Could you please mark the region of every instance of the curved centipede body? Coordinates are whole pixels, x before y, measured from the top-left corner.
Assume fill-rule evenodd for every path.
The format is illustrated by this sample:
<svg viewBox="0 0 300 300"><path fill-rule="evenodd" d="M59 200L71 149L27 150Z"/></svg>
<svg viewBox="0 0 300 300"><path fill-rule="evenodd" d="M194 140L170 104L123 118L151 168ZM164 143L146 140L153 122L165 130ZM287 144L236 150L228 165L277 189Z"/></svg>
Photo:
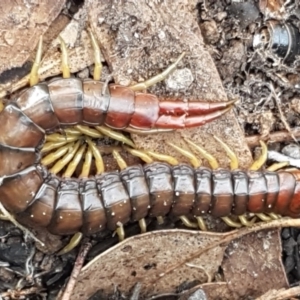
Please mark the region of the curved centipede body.
<svg viewBox="0 0 300 300"><path fill-rule="evenodd" d="M208 213L215 217L224 217L231 214L242 215L247 212L260 213L275 213L295 217L300 214L300 185L293 173L288 172L230 171L223 169L194 168L184 164L174 166L161 162L130 166L119 172L108 172L89 178L62 178L51 173L41 162L41 151L47 134L78 124L93 126L104 125L116 129L151 129L155 127L163 129L197 126L214 119L225 113L232 103L218 103L158 101L157 97L151 94L136 93L130 88L114 85L108 85L97 80L82 80L75 78L58 78L46 83L36 84L22 93L0 113L0 184L0 200L9 211L41 226L46 227L53 233L63 235L80 231L88 235L105 229L114 230L119 226L132 221L138 221L147 216L158 217L170 214L176 216L192 215L198 217Z"/></svg>

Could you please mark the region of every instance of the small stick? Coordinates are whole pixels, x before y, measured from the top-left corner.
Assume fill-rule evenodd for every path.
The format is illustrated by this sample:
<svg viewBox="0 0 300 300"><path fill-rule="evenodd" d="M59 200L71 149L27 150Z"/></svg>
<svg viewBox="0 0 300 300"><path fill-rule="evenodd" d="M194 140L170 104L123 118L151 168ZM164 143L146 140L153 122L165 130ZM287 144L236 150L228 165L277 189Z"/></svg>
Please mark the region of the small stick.
<svg viewBox="0 0 300 300"><path fill-rule="evenodd" d="M300 129L298 128L296 129L292 129L290 133L286 131L279 131L272 133L270 133L267 141L270 143L283 142L293 141L294 140L292 136L293 136L296 138L300 138ZM252 148L260 145L258 141L262 140L262 136L260 135L251 135L253 136L245 137L245 139L249 147Z"/></svg>
<svg viewBox="0 0 300 300"><path fill-rule="evenodd" d="M283 289L271 291L269 291L263 295L255 299L256 300L278 300L291 299L291 297L297 297L300 293L300 286L298 286L291 288L287 289Z"/></svg>
<svg viewBox="0 0 300 300"><path fill-rule="evenodd" d="M85 258L92 246L92 244L88 242L85 242L81 247L73 268L71 275L67 284L63 292L63 288L56 299L64 300L67 300L72 299L71 297L79 275L80 273L85 260Z"/></svg>

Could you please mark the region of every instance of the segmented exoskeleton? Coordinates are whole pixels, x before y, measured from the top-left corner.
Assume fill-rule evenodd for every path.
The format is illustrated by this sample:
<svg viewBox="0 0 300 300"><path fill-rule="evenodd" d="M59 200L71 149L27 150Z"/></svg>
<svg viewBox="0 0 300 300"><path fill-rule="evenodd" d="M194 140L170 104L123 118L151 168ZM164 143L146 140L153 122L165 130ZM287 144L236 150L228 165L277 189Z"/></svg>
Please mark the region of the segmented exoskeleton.
<svg viewBox="0 0 300 300"><path fill-rule="evenodd" d="M26 90L11 103L5 106L0 115L0 158L1 170L0 201L11 212L29 219L39 225L46 227L54 234L70 234L80 231L86 234L91 234L106 228L114 230L130 221L138 221L147 216L160 217L170 214L177 216L197 216L199 221L202 215L209 213L216 217L225 217L231 214L242 215L246 212L261 213L273 212L295 217L300 213L299 184L293 174L288 172L257 172L229 171L224 169L212 170L205 168L194 168L184 164L173 166L166 163L151 163L144 166L136 165L130 166L119 172L104 173L88 178L89 172L83 172L84 176L78 179L67 176L63 178L55 175L66 165L60 163L55 172L47 170L45 160L41 160L41 154L45 148L50 149L45 143L48 134L78 124L93 126L105 125L115 129L152 130L153 128L168 129L197 126L214 119L226 112L232 103L228 102L215 103L158 101L156 95L136 93L137 86L125 87L112 84L107 86L98 80L81 81L75 78L57 78L48 83L36 84ZM72 152L80 161L87 143L93 152L92 140L78 138L64 153ZM86 128L90 135L94 134L91 128Z"/></svg>

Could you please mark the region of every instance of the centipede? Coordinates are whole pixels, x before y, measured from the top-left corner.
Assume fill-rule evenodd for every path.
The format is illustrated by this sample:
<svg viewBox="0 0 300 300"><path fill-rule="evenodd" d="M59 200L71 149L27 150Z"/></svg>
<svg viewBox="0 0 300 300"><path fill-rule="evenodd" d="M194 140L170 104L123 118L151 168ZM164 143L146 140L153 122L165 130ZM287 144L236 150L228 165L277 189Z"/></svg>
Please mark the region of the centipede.
<svg viewBox="0 0 300 300"><path fill-rule="evenodd" d="M171 215L180 217L191 216L196 219L200 228L204 228L202 217L207 214L224 219L231 215L242 216L248 212L258 214L279 214L285 216L300 217L300 185L296 171L273 171L231 170L216 168L209 168L169 161L162 162L153 160L143 165L123 166L120 171L104 172L100 154L93 139L105 134L132 146L132 142L117 131L154 132L199 126L219 117L231 109L233 102L210 102L160 101L156 95L138 92L165 78L177 66L183 55L162 73L142 83L127 87L100 81L101 65L99 54L99 46L91 32L91 39L95 52L95 68L94 79L83 80L70 76L66 61L63 65L63 77L58 77L46 82L38 83L37 68L40 62L42 40L40 40L36 60L32 70L30 86L4 106L0 114L0 200L4 207L14 215L46 228L53 234L68 235L78 232L90 235L105 229L113 231L130 222L139 222L141 229L145 231L144 218ZM81 160L83 163L81 175L77 178L72 175ZM97 172L91 176L90 171L92 157L95 161ZM67 49L61 40L62 53Z"/></svg>

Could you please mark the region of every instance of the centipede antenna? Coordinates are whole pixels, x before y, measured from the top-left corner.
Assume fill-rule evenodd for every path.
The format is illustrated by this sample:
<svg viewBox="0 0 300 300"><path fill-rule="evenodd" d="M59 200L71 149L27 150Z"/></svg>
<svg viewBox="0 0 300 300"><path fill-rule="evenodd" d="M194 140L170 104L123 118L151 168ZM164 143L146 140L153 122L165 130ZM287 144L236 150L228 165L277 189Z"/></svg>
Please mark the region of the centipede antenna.
<svg viewBox="0 0 300 300"><path fill-rule="evenodd" d="M230 159L230 166L231 170L234 170L238 168L239 166L239 164L238 159L236 155L229 147L229 146L216 136L213 136L214 138L221 146L225 151L227 155Z"/></svg>
<svg viewBox="0 0 300 300"><path fill-rule="evenodd" d="M87 126L81 125L76 125L73 127L83 134L85 134L87 136L94 138L102 138L103 136L100 132L94 129Z"/></svg>
<svg viewBox="0 0 300 300"><path fill-rule="evenodd" d="M189 151L185 150L174 144L169 142L166 143L173 148L184 156L188 158L193 167L196 168L200 167L201 165L200 161L198 160L196 156Z"/></svg>
<svg viewBox="0 0 300 300"><path fill-rule="evenodd" d="M98 80L99 81L101 77L102 69L101 56L101 52L98 44L94 35L91 29L88 29L90 36L94 52L94 61L95 65L94 68L94 72L93 76L94 80Z"/></svg>
<svg viewBox="0 0 300 300"><path fill-rule="evenodd" d="M167 162L169 164L174 166L179 164L178 160L175 158L171 156L159 153L152 151L147 151L147 155L148 154L154 158L161 161Z"/></svg>
<svg viewBox="0 0 300 300"><path fill-rule="evenodd" d="M42 57L42 52L43 36L41 36L39 40L37 51L36 55L35 60L31 69L29 80L30 87L36 85L39 81L39 77L38 72L39 70Z"/></svg>
<svg viewBox="0 0 300 300"><path fill-rule="evenodd" d="M268 216L263 213L256 213L255 215L261 220L265 222L268 222L272 220L272 218Z"/></svg>
<svg viewBox="0 0 300 300"><path fill-rule="evenodd" d="M50 170L51 173L56 174L60 172L72 159L80 146L80 141L77 141L75 145L74 146L70 146L70 150L63 158L56 162L56 163Z"/></svg>
<svg viewBox="0 0 300 300"><path fill-rule="evenodd" d="M67 253L74 249L74 248L78 246L78 245L82 239L83 235L81 232L78 232L74 234L68 244L59 251L56 255L59 256Z"/></svg>
<svg viewBox="0 0 300 300"><path fill-rule="evenodd" d="M59 148L54 152L53 152L42 158L41 163L45 166L47 166L51 164L60 158L68 152L70 148L71 147L75 144L74 143L72 144L70 146L70 144L63 146Z"/></svg>
<svg viewBox="0 0 300 300"><path fill-rule="evenodd" d="M138 221L139 222L139 226L141 230L141 233L146 233L147 231L147 226L145 218L143 218Z"/></svg>
<svg viewBox="0 0 300 300"><path fill-rule="evenodd" d="M167 67L164 71L145 81L140 83L138 83L129 87L131 89L134 91L139 91L144 90L153 85L166 79L168 75L170 75L177 67L177 66L181 60L182 60L186 53L184 51L176 60L176 61Z"/></svg>
<svg viewBox="0 0 300 300"><path fill-rule="evenodd" d="M82 144L79 149L74 156L72 160L68 165L67 169L66 170L62 176L63 177L70 178L73 174L75 172L76 168L81 160L83 156L84 152L86 148L86 144Z"/></svg>
<svg viewBox="0 0 300 300"><path fill-rule="evenodd" d="M268 171L272 171L274 172L279 170L283 168L284 167L289 166L289 162L278 162L280 163L275 163L268 167L267 169Z"/></svg>
<svg viewBox="0 0 300 300"><path fill-rule="evenodd" d="M133 142L128 138L119 132L117 132L105 126L95 126L96 129L104 135L109 137L115 140L119 141L132 147L133 148L135 148L135 146Z"/></svg>
<svg viewBox="0 0 300 300"><path fill-rule="evenodd" d="M198 216L196 218L198 225L200 229L200 230L205 231L207 231L207 228L205 222L202 217Z"/></svg>
<svg viewBox="0 0 300 300"><path fill-rule="evenodd" d="M153 162L153 159L143 151L141 150L130 148L126 146L123 146L124 149L128 152L134 156L138 157L146 163L148 163L148 164Z"/></svg>
<svg viewBox="0 0 300 300"><path fill-rule="evenodd" d="M185 216L181 216L179 217L182 222L186 227L191 228L198 228L198 225L197 224L192 222Z"/></svg>
<svg viewBox="0 0 300 300"><path fill-rule="evenodd" d="M219 168L219 165L216 159L209 153L203 148L198 145L194 143L190 140L186 138L183 139L192 147L192 148L200 153L208 162L212 169L216 169Z"/></svg>
<svg viewBox="0 0 300 300"><path fill-rule="evenodd" d="M259 158L253 162L253 163L249 169L249 170L254 171L256 171L260 169L265 163L267 159L267 151L268 153L267 145L262 141L260 141L261 149L262 147L262 152Z"/></svg>
<svg viewBox="0 0 300 300"><path fill-rule="evenodd" d="M70 71L68 59L68 53L67 48L65 42L61 36L59 36L61 50L62 56L61 55L62 64L61 62L62 77L65 78L70 78Z"/></svg>
<svg viewBox="0 0 300 300"><path fill-rule="evenodd" d="M242 224L240 223L238 223L228 217L222 217L222 219L229 227L238 228L242 227Z"/></svg>
<svg viewBox="0 0 300 300"><path fill-rule="evenodd" d="M90 170L92 161L92 155L93 157L92 151L90 147L90 145L87 150L85 155L85 159L82 167L82 171L79 177L82 178L88 178L89 174L90 174Z"/></svg>
<svg viewBox="0 0 300 300"><path fill-rule="evenodd" d="M91 140L92 139L86 138L86 142L87 142L89 146L92 151L93 155L95 159L96 168L97 170L97 174L99 174L103 173L105 169L104 166L103 160L100 152L96 146Z"/></svg>

